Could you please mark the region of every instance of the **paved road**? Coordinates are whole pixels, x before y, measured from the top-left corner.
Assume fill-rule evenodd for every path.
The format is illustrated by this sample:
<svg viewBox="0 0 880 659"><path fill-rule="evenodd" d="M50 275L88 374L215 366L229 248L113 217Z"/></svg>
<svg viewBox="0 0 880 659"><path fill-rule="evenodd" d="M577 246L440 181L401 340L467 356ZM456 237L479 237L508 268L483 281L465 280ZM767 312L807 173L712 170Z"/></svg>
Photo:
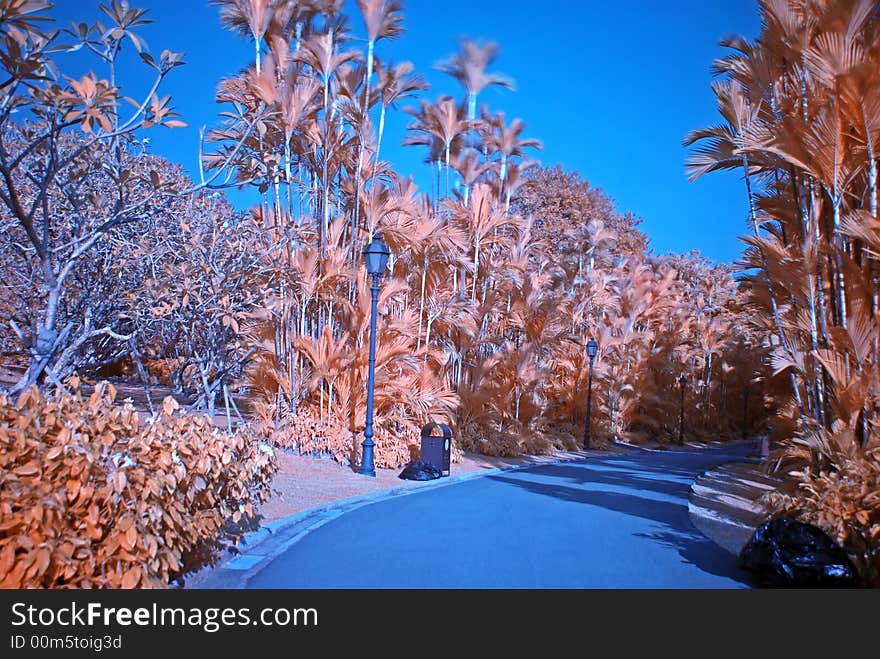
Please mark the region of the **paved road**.
<svg viewBox="0 0 880 659"><path fill-rule="evenodd" d="M742 459L750 446L735 445L721 449L633 452L510 471L382 501L353 510L311 532L272 561L249 581L249 588L744 588L750 585L749 576L737 567L735 558L701 535L691 524L687 510L688 487L699 473L723 462Z"/></svg>

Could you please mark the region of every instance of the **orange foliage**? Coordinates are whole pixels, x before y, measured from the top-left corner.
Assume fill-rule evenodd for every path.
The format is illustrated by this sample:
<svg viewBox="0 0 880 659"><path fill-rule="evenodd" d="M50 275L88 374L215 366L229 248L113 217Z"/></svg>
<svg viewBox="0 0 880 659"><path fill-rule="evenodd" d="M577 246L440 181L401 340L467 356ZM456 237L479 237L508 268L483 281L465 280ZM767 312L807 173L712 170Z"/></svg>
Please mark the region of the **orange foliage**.
<svg viewBox="0 0 880 659"><path fill-rule="evenodd" d="M750 294L751 324L772 333L771 363L775 373L767 381L767 398L778 411L771 439L780 440L779 463L797 462L798 470L792 472L794 495L770 500L775 511L798 515L821 526L850 550L862 565L873 565L871 577L876 584L880 546L877 433L880 420L880 290L877 269L880 240L878 217L877 147L880 136L880 26L876 2L778 0L760 3L762 31L755 41L737 36L724 39L730 52L713 64L720 79L711 84L724 122L688 134L684 143L695 146L686 165L692 179L721 169L740 171L749 211L749 233L740 265Z"/></svg>
<svg viewBox="0 0 880 659"><path fill-rule="evenodd" d="M177 404L167 397L157 418L141 426L131 404L114 405L115 389L102 382L88 398L61 389L44 396L33 386L14 401L0 394L0 588L139 588L162 587L211 556L225 539L236 543L254 514L254 505L269 498L269 479L277 467L272 452L249 434L226 435L211 427L206 417L176 414Z"/></svg>
<svg viewBox="0 0 880 659"><path fill-rule="evenodd" d="M285 414L278 424L274 423L275 410L274 405L258 403L254 406L260 418L253 426L255 433L278 447L296 450L299 454L317 457L329 457L341 464L351 465L358 464L362 438L361 432L352 432L339 417L321 418L313 408L303 407L297 415ZM396 468L418 456L421 427L404 419L393 419L379 414L374 420L375 466L381 468ZM453 438L450 460L454 463L460 462L462 455L462 447L469 448L463 439Z"/></svg>
<svg viewBox="0 0 880 659"><path fill-rule="evenodd" d="M864 581L874 587L880 587L880 444L876 439L863 450L852 431L839 426L835 432L823 431L811 441L802 445L823 447L823 458L828 466L817 470L806 467L791 473L797 480L797 488L793 493L771 492L762 499L772 514L794 516L824 529L843 547L849 552ZM804 459L809 459L809 453L805 451Z"/></svg>

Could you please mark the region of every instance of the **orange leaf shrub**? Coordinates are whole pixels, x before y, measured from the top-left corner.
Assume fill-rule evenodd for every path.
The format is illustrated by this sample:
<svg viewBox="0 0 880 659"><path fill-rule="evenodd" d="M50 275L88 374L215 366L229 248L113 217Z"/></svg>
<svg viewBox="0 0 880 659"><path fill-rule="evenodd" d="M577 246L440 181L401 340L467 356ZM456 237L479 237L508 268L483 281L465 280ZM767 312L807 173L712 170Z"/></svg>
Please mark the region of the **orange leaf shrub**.
<svg viewBox="0 0 880 659"><path fill-rule="evenodd" d="M842 461L835 470L814 472L807 468L794 474L798 479L797 492L793 495L780 492L770 492L761 499L773 515L790 515L821 528L850 554L865 583L873 587L880 587L880 448Z"/></svg>
<svg viewBox="0 0 880 659"><path fill-rule="evenodd" d="M523 426L517 430L499 430L488 424L469 423L460 427L460 441L464 449L484 455L502 457L517 457L525 455L544 455L559 451L575 451L582 448L582 439L574 433L582 433L582 431L569 424L558 424L554 426L536 429ZM604 435L600 437L593 437L591 441L592 448L603 449L610 447L610 443Z"/></svg>
<svg viewBox="0 0 880 659"><path fill-rule="evenodd" d="M362 430L354 433L336 416L321 419L311 408L301 407L297 414L284 414L276 427L274 420L275 405L258 402L254 406L259 418L253 425L255 433L274 446L293 450L302 455L327 456L344 466L359 462L363 434ZM374 421L374 463L377 468L395 469L418 457L421 440L419 427L408 420L393 419L377 416ZM451 446L451 463L460 463L463 454L456 437Z"/></svg>
<svg viewBox="0 0 880 659"><path fill-rule="evenodd" d="M272 451L249 434L226 435L211 427L206 417L177 414L177 402L167 397L157 418L141 425L132 404L114 405L115 388L101 382L87 399L80 395L76 378L70 379L74 392L59 390L45 396L34 387L24 392L15 402L0 394L0 588L134 588L165 587L175 578L213 556L224 541L238 542L247 525L255 520L254 505L269 498L269 480L277 467Z"/></svg>
<svg viewBox="0 0 880 659"><path fill-rule="evenodd" d="M300 414L285 414L276 426L273 421L274 405L265 406L258 404L258 412L262 418L254 423L255 432L276 447L287 449L291 449L302 455L312 455L316 457L328 456L340 464L347 464L351 461L354 444L354 435L339 419L332 417L328 420L321 419L306 410L302 410Z"/></svg>

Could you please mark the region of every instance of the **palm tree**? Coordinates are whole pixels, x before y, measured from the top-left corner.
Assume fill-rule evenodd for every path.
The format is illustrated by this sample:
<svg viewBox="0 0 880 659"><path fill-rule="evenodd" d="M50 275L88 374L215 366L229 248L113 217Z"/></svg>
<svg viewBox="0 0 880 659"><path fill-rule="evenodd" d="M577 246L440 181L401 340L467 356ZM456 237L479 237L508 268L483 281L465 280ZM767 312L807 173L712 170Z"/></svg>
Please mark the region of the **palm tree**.
<svg viewBox="0 0 880 659"><path fill-rule="evenodd" d="M338 156L345 140L344 134L340 131L338 124L333 121L330 105L331 84L333 77L341 66L357 58L357 53L350 51L338 52L335 45L338 34L331 28L325 33L317 34L304 41L294 57L309 66L321 82L323 93L323 102L321 178L323 196L320 238L323 249L330 220L330 167L333 156Z"/></svg>
<svg viewBox="0 0 880 659"><path fill-rule="evenodd" d="M841 387L840 372L852 374L866 367L854 343L843 345L837 341L863 309L878 310L878 286L873 259L868 257L877 207L876 145L880 104L876 94L877 32L876 2L868 0L804 2L793 0L766 0L761 3L763 28L760 38L753 43L737 37L726 42L736 52L716 63L715 69L728 79L715 85L720 107L729 125L691 134L690 142L701 141L706 145L688 163L694 176L742 161L753 229L742 265L756 267L764 280L781 348L773 356L778 372L789 372L801 417L799 434L809 433L814 426L832 428L841 418L835 389ZM858 433L867 438L871 403L863 398ZM804 380L805 401L801 401L796 374ZM813 423L804 418L804 408L812 411Z"/></svg>
<svg viewBox="0 0 880 659"><path fill-rule="evenodd" d="M430 147L436 145L441 146L446 173L446 183L444 199L449 197L449 177L451 157L460 147L466 124L462 119L460 110L451 96L442 96L433 104L423 100L418 111L406 109L417 119L408 126L408 130L417 134L408 136L403 140L403 145L426 145Z"/></svg>
<svg viewBox="0 0 880 659"><path fill-rule="evenodd" d="M381 38L394 39L403 33L402 20L402 3L398 0L357 0L363 18L367 33L367 46L366 69L364 80L364 95L363 106L366 110L374 66L374 50L376 42Z"/></svg>
<svg viewBox="0 0 880 659"><path fill-rule="evenodd" d="M414 66L410 61L405 61L395 66L390 60L387 65L377 62L376 72L381 105L376 148L374 158L378 164L380 150L385 128L386 112L389 107L396 107L398 102L403 99L412 96L417 92L428 88L428 84L421 75L414 73Z"/></svg>
<svg viewBox="0 0 880 659"><path fill-rule="evenodd" d="M496 197L487 184L479 183L473 189L470 207L455 201L446 202L453 220L459 222L465 229L470 237L473 256L473 267L471 301L476 304L477 297L476 293L480 270L481 249L507 239L499 230L506 227L514 227L522 223L521 219L510 216L499 208Z"/></svg>
<svg viewBox="0 0 880 659"><path fill-rule="evenodd" d="M751 224L761 258L763 272L767 272L767 260L761 240L760 224L752 188L752 175L765 169L770 169L779 161L771 155L759 160L764 166L755 166L748 147L755 143L762 144L769 138L771 131L766 121L762 116L762 104L753 105L747 93L747 88L733 80L712 82L712 87L718 101L719 111L726 120L726 124L690 132L684 139L685 146L692 146L698 142L705 142L693 151L686 162L686 170L691 181L713 171L742 168L745 182ZM784 350L791 354L792 348L784 331L777 298L772 279L768 275L766 284L780 342ZM802 413L805 409L800 397L800 390L792 372L791 377L793 394Z"/></svg>
<svg viewBox="0 0 880 659"><path fill-rule="evenodd" d="M261 50L264 38L270 26L274 13L282 3L281 0L210 0L212 4L221 5L220 13L221 23L239 34L247 34L253 39L255 54L255 67L258 75L261 71Z"/></svg>
<svg viewBox="0 0 880 659"><path fill-rule="evenodd" d="M348 344L349 340L348 333L343 333L337 340L329 326L325 326L318 340L307 336L296 337L296 347L301 352L311 364L311 378L309 385L318 387L320 391L320 404L319 409L323 420L325 385L327 385L327 417L331 417L332 412L333 389L336 378L347 369L351 359Z"/></svg>
<svg viewBox="0 0 880 659"><path fill-rule="evenodd" d="M458 175L463 188L462 197L465 206L469 206L470 195L470 191L474 184L482 178L491 168L491 163L485 162L481 162L480 154L477 150L470 148L466 148L459 151L459 153L452 158L451 165Z"/></svg>
<svg viewBox="0 0 880 659"><path fill-rule="evenodd" d="M503 186L507 180L508 163L512 158L524 156L524 149L529 148L542 149L542 141L532 138L521 139L520 135L525 128L525 123L518 118L513 120L509 125L505 125L505 116L503 112L499 112L490 117L484 107L481 131L484 145L491 159L494 154L499 154L499 177Z"/></svg>
<svg viewBox="0 0 880 659"><path fill-rule="evenodd" d="M487 87L496 86L512 90L514 86L513 81L504 75L487 72L488 68L494 61L498 53L498 46L493 41L482 45L467 38L463 38L460 44L461 48L460 52L437 65L437 69L452 76L464 87L467 97L467 112L468 126L472 132L476 127L477 96Z"/></svg>
<svg viewBox="0 0 880 659"><path fill-rule="evenodd" d="M421 329L425 316L426 300L432 297L436 291L449 288L448 274L450 267L455 271L462 266L463 254L467 241L464 231L458 225L447 223L445 219L429 210L427 203L423 203L414 218L409 255L412 270L418 273L418 298L419 302L417 350L423 345ZM425 332L424 346L428 347L430 336L430 325ZM429 359L426 352L425 360Z"/></svg>
<svg viewBox="0 0 880 659"><path fill-rule="evenodd" d="M367 31L367 46L366 65L363 75L363 95L359 104L361 112L360 120L356 125L358 138L354 182L355 182L352 224L352 261L357 262L357 250L354 237L354 231L359 222L359 204L361 195L363 162L366 135L372 132L372 126L369 120L369 112L375 101L371 93L371 85L374 66L374 49L377 40L383 38L393 39L403 33L401 3L397 0L357 0Z"/></svg>

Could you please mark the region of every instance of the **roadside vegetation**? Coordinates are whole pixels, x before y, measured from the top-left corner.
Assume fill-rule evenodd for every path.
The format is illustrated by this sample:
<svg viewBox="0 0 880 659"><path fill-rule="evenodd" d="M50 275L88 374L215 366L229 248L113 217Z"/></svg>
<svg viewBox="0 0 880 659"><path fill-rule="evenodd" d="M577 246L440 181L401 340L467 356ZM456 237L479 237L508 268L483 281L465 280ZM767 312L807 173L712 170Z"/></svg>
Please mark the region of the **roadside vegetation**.
<svg viewBox="0 0 880 659"><path fill-rule="evenodd" d="M762 34L754 41L734 36L725 42L730 54L713 64L719 79L713 83L722 123L690 133L685 142L694 146L687 168L694 178L722 168L741 172L749 205L749 232L740 266L747 281L753 320L770 339L773 376L766 381L766 394L774 400L773 439L781 443L773 458L776 469L793 480L794 492L767 497L768 508L773 514L792 513L823 528L856 557L864 577L875 585L880 584L880 380L878 376L880 223L878 219L877 143L880 136L880 17L876 1L860 0L807 2L761 0Z"/></svg>

